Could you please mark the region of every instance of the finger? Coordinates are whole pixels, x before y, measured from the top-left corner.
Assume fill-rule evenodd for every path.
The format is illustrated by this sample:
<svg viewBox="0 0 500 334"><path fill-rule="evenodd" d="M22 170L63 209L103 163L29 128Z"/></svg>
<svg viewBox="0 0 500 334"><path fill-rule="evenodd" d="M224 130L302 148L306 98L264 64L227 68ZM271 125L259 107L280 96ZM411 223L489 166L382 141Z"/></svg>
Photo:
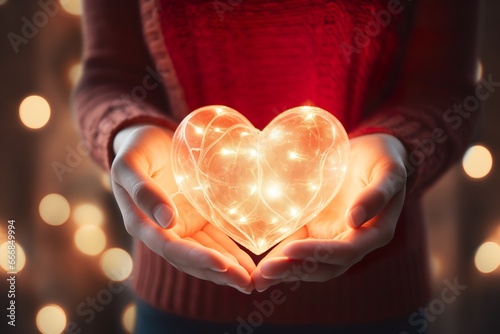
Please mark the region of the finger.
<svg viewBox="0 0 500 334"><path fill-rule="evenodd" d="M116 185L116 193L118 204L122 213L127 230L131 235L145 243L147 247L157 254L161 256L175 267L180 270L201 279L212 281L218 284L229 285L236 288L245 293L250 293L253 288L253 284L247 270L238 264L230 261L217 251L212 249L207 248L197 243L194 239L190 240L182 239L171 230L164 230L151 221L144 213L135 206L135 204L124 189Z"/></svg>
<svg viewBox="0 0 500 334"><path fill-rule="evenodd" d="M211 270L194 267L184 267L183 270L186 273L199 278L213 282L219 285L225 285L230 286L244 293L249 294L253 290L254 286L249 275L244 268L237 264L231 263L228 267L226 272L222 273L213 271Z"/></svg>
<svg viewBox="0 0 500 334"><path fill-rule="evenodd" d="M175 205L166 192L160 185L145 172L145 167L140 165L134 158L123 154L123 157L117 157L113 163L111 172L113 183L122 187L128 193L130 197L139 209L160 226L164 228L169 227L173 227L175 223L176 210Z"/></svg>
<svg viewBox="0 0 500 334"><path fill-rule="evenodd" d="M115 190L115 194L119 206L122 213L126 229L130 234L144 243L154 252L158 254L177 267L184 266L205 268L220 272L224 272L227 270L228 262L221 254L216 251L204 247L195 242L182 239L171 230L164 230L150 220L135 204L122 187L116 185Z"/></svg>
<svg viewBox="0 0 500 334"><path fill-rule="evenodd" d="M261 261L254 272L251 274L251 278L256 290L259 292L262 292L266 290L270 287L277 284L281 283L284 281L280 278L269 278L264 276L261 270L262 268L262 261Z"/></svg>
<svg viewBox="0 0 500 334"><path fill-rule="evenodd" d="M277 257L284 257L283 250L287 245L294 241L298 240L302 240L308 238L308 233L306 228L302 227L291 235L287 237L280 242L262 259L260 263L262 263L266 261L267 260Z"/></svg>
<svg viewBox="0 0 500 334"><path fill-rule="evenodd" d="M298 241L290 244L284 249L283 253L291 259L298 260L302 260L307 259L331 265L346 265L357 260L358 255L350 242L338 240L320 240L311 238L304 240ZM358 231L366 227L361 227Z"/></svg>
<svg viewBox="0 0 500 334"><path fill-rule="evenodd" d="M179 239L171 243L165 244L165 254L162 255L166 260L174 265L178 269L188 274L201 279L211 281L220 285L228 285L239 290L244 293L250 293L253 289L253 285L249 274L237 261L229 260L217 251L203 246L197 243L196 239L189 237L190 238ZM177 254L168 250L173 248L176 248ZM170 233L170 231L163 231L163 233ZM221 266L222 262L225 266Z"/></svg>
<svg viewBox="0 0 500 334"><path fill-rule="evenodd" d="M392 161L385 164L379 164L376 170L373 172L371 181L354 200L346 214L347 221L350 227L357 228L380 213L393 197L405 189L406 183L406 170L397 163Z"/></svg>
<svg viewBox="0 0 500 334"><path fill-rule="evenodd" d="M207 224L203 229L212 239L224 248L227 252L231 254L236 258L238 263L246 269L249 274L250 274L255 270L256 266L252 258L243 250L229 237L217 228L211 224Z"/></svg>
<svg viewBox="0 0 500 334"><path fill-rule="evenodd" d="M283 253L293 259L302 259L310 257L316 259L320 262L328 264L341 265L351 265L359 261L367 254L378 248L383 247L392 240L404 199L404 191L394 197L380 214L359 228L346 231L340 240L326 240L308 239L294 242L289 244L283 251Z"/></svg>
<svg viewBox="0 0 500 334"><path fill-rule="evenodd" d="M315 267L312 263L305 266L301 265L302 261L295 261L291 266L290 262L286 262L282 263L276 262L277 258L271 261L277 263L267 263L264 267L276 266L274 268L265 268L266 273L261 273L261 278L256 281L254 279L255 289L260 292L264 291L275 285L283 283L290 284L297 281L312 282L324 282L344 274L351 266L341 266L319 263ZM273 272L267 272L269 270Z"/></svg>
<svg viewBox="0 0 500 334"><path fill-rule="evenodd" d="M192 239L196 240L197 242L206 247L217 251L232 261L236 263L238 263L238 261L235 256L234 256L230 253L223 247L209 236L206 232L202 231L197 231L192 237Z"/></svg>
<svg viewBox="0 0 500 334"><path fill-rule="evenodd" d="M285 261L289 259L283 255L283 249L291 242L302 239L307 238L307 228L302 228L297 231L282 241L271 250L260 262L255 269L252 274L252 279L254 283L256 289L261 292L273 285L281 283L283 281L280 279L276 280L270 279L265 278L262 274L262 266L266 261L273 260L281 260Z"/></svg>
<svg viewBox="0 0 500 334"><path fill-rule="evenodd" d="M163 244L168 240L172 240L179 237L173 233L167 234L161 232L165 231L162 229L139 209L130 197L128 193L124 188L117 184L113 184L113 189L117 203L121 212L126 230L129 234L145 243L151 250L160 255L163 253Z"/></svg>
<svg viewBox="0 0 500 334"><path fill-rule="evenodd" d="M290 282L298 280L306 282L324 282L340 275L349 269L350 266L336 265L321 263L309 259L301 260L292 260L284 261L280 259L272 259L263 264L262 269L262 273L263 277L271 281L275 281Z"/></svg>
<svg viewBox="0 0 500 334"><path fill-rule="evenodd" d="M216 272L227 272L228 268L232 262L217 251L203 246L194 241L179 238L173 242L165 242L163 246L163 251L161 255L168 261L180 267L189 267L201 269L209 269ZM171 232L163 230L163 234Z"/></svg>

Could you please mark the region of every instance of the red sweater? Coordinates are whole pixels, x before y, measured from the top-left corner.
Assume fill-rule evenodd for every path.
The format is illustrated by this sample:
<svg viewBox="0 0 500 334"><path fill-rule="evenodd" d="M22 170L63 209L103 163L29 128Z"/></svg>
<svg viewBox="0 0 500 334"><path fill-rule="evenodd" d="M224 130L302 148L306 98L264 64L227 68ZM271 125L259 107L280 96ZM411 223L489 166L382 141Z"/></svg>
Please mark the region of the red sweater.
<svg viewBox="0 0 500 334"><path fill-rule="evenodd" d="M288 0L279 2L248 0L239 2L221 1L139 0L113 1L86 0L84 4L84 75L75 95L75 107L82 134L93 144L93 157L106 169L113 160L111 145L113 137L120 129L131 124L148 122L172 128L191 110L208 104L223 104L237 109L261 129L280 112L288 108L307 103L321 107L335 114L343 123L351 137L378 132L393 134L402 141L410 154L408 197L393 240L387 246L373 252L340 277L325 283L301 283L296 291L291 283L277 286L286 298L265 321L272 323L345 323L374 321L404 315L426 304L429 294L428 269L424 229L417 198L463 151L477 115L462 119L459 127L447 111L473 92L475 61L475 1L468 0L458 5L451 0L423 0L417 2L372 0L354 1L310 1ZM135 258L135 290L139 296L151 304L168 312L206 320L235 322L238 317L246 317L256 309L255 303L270 299L270 291L245 295L233 289L197 279L178 271L142 244L137 243ZM159 89L150 89L153 76L164 83ZM159 75L151 76L151 68L157 68ZM443 142L435 140L438 131ZM127 95L136 96L132 104Z"/></svg>

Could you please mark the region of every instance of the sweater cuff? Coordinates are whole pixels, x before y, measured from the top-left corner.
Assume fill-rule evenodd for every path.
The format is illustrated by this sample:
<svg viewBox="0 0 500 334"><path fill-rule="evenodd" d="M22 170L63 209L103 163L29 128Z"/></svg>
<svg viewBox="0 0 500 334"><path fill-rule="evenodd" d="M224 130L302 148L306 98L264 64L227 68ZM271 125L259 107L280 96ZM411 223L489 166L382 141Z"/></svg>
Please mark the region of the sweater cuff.
<svg viewBox="0 0 500 334"><path fill-rule="evenodd" d="M98 124L98 130L93 133L93 138L90 138L93 146L93 157L97 163L107 170L110 169L115 156L113 148L113 141L116 134L121 130L129 126L137 124L151 124L167 128L173 131L177 128L178 123L154 108L153 106L145 104L133 104L120 102L112 104L101 118Z"/></svg>

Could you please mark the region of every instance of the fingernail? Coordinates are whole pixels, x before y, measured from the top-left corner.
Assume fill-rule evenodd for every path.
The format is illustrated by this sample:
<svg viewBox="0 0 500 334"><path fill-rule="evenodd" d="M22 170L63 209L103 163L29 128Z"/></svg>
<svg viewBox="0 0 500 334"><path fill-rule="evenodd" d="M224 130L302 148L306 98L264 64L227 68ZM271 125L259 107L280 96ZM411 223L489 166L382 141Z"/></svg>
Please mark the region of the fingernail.
<svg viewBox="0 0 500 334"><path fill-rule="evenodd" d="M163 204L159 204L154 211L154 217L156 221L161 227L166 228L170 225L174 217L174 211L168 206Z"/></svg>
<svg viewBox="0 0 500 334"><path fill-rule="evenodd" d="M229 269L225 268L220 268L214 267L210 267L210 270L217 272L223 273L227 271Z"/></svg>
<svg viewBox="0 0 500 334"><path fill-rule="evenodd" d="M354 227L358 227L364 223L366 218L366 211L361 207L356 207L350 211L350 218L351 226Z"/></svg>

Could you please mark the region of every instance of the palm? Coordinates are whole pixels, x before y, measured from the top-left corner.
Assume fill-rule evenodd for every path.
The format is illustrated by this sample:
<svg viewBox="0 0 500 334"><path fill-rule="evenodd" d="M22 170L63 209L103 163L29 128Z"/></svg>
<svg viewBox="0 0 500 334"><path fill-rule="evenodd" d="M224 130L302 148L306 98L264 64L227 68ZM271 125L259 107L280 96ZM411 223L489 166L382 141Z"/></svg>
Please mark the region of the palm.
<svg viewBox="0 0 500 334"><path fill-rule="evenodd" d="M405 197L405 185L404 166L402 160L404 149L399 141L386 135L362 136L351 141L351 151L348 172L339 193L321 213L292 235L281 242L261 261L253 275L256 288L263 289L282 281L294 263L315 256L320 249L327 250L330 255L326 258L319 260L317 273L313 273L306 279L313 281L325 281L341 274L371 251L384 245L391 240ZM346 214L356 207L362 208L363 212L356 227Z"/></svg>
<svg viewBox="0 0 500 334"><path fill-rule="evenodd" d="M178 192L170 163L171 134L160 128L145 125L128 134L119 149L112 168L113 188L117 202L121 209L127 231L147 245L151 250L160 255L178 269L194 276L220 284L233 286L244 292L248 292L252 287L249 274L254 270L255 265L249 256L243 251L228 237L200 216L182 195L171 196ZM164 229L158 225L169 226ZM172 214L173 209L176 213Z"/></svg>
<svg viewBox="0 0 500 334"><path fill-rule="evenodd" d="M355 196L367 185L359 178L357 178L355 173L351 167L348 173L339 192L326 208L308 223L303 228L308 238L325 239L339 238L343 233L349 229L346 223L345 217L345 213L355 198Z"/></svg>

